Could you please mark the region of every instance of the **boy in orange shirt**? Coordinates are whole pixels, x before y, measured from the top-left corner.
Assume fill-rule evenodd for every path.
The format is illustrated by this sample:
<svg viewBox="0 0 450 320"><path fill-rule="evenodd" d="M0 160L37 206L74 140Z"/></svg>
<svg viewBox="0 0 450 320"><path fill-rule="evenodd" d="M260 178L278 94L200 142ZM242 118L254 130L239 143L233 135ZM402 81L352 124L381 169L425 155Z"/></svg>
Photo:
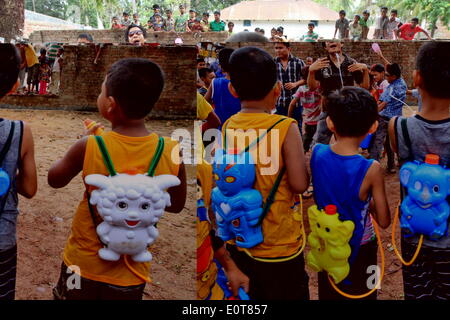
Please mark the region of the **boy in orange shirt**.
<svg viewBox="0 0 450 320"><path fill-rule="evenodd" d="M281 83L277 81L276 66L272 57L265 51L255 47L244 47L234 51L230 58L229 69L231 93L241 101L241 111L228 119L223 126L222 134L226 134L228 145L255 129L257 137L268 132L250 152L254 155L257 149L270 155L272 162L264 163L263 159L253 156L256 172L256 178L253 188L259 191L265 201L279 178L280 183L274 195L274 200L262 221L263 242L249 249L238 247L233 240L228 242L227 248L239 269L250 278L249 297L256 300L309 300L308 277L305 271L303 256L301 250L303 242L302 235L303 224L299 216L295 214L295 195L305 192L309 181L299 128L294 119L271 113L281 92ZM245 146L234 144L239 152L256 139L245 139ZM273 126L271 130L266 130Z"/></svg>
<svg viewBox="0 0 450 320"><path fill-rule="evenodd" d="M132 58L120 60L111 66L102 85L102 89L97 101L100 114L112 124L112 131L104 133L102 137L117 172L133 171L146 174L151 159L155 153L159 138L156 133L150 133L145 126L145 118L151 111L161 94L164 84L163 74L158 65L146 59ZM55 299L114 299L129 300L142 299L145 282L127 267L122 256L117 262L102 260L97 253L103 246L96 233L96 225L93 220L99 218L96 210L90 211L87 194L92 192L94 187L86 185L86 193L79 205L72 224L71 233L65 247L60 279L54 291ZM88 175L95 174L109 175L94 136L87 136L75 143L63 158L55 163L48 172L48 184L56 189L66 186L81 170L83 179ZM182 184L167 190L171 197L171 205L165 211L177 213L183 209L186 199L186 179L184 166L178 156L178 143L164 136L164 149L156 168L155 175L168 174L178 176ZM132 267L141 275L149 275L150 264L130 261ZM69 276L74 272L80 276L80 287L70 286ZM97 125L87 133L95 132Z"/></svg>

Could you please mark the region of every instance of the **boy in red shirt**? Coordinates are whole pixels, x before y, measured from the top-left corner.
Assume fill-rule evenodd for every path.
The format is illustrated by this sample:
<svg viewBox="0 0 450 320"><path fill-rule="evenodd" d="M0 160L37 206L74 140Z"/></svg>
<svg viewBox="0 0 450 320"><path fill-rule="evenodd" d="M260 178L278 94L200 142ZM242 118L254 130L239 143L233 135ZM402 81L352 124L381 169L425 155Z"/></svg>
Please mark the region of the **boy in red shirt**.
<svg viewBox="0 0 450 320"><path fill-rule="evenodd" d="M397 33L397 37L401 38L405 40L413 40L414 37L416 33L421 32L422 32L427 36L428 40L432 40L432 39L426 31L419 26L419 22L418 18L412 18L410 23L406 23L401 26L398 30Z"/></svg>

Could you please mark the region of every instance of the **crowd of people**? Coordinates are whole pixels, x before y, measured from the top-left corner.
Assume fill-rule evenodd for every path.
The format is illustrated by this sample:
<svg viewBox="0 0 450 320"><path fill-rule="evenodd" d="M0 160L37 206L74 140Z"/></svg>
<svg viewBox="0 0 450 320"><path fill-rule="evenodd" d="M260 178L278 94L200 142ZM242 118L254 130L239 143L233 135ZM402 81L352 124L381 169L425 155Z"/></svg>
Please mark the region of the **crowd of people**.
<svg viewBox="0 0 450 320"><path fill-rule="evenodd" d="M202 210L212 210L216 218L208 241L203 233L197 235L200 246L211 240L215 249L224 246L228 252L230 284L236 296L238 287L245 288L253 300L309 300L309 277L305 270L303 224L297 216L298 200L296 194L307 192L313 194L317 208L325 210L330 203L336 206L328 215L339 213L339 220L353 220L354 228L350 241L349 273L345 280L333 286L323 270L318 273L318 300L340 300L350 295L377 300L377 291L369 286L369 267L377 265L377 237L374 224L386 229L392 221L384 179L386 174L395 172L397 155L399 167L408 161L422 161L448 167L450 159L449 77L448 42L429 42L423 45L416 56L414 81L422 100L420 108L410 116L403 116L405 98L409 91L403 79L401 66L386 59L381 50L377 52L380 62L370 66L356 61L344 52L341 41L326 41L324 45L325 57L300 59L292 54L289 42L274 43L275 57L257 47L225 48L219 51L219 70L198 60L200 80L204 83L198 93L198 118L206 121L202 127L203 132L212 127L222 129L223 152L229 159L258 145L260 137L255 140L247 135L247 129L266 134L272 146L271 153L280 156L278 171L267 174L262 173L268 163L261 158L261 149L252 152L256 173L254 188L259 191L264 201L275 198L260 221L264 237L259 245L247 246L244 240L254 234L239 227L244 223L252 223L253 216L239 216L221 202L227 200L231 207L238 196L234 192L244 186L231 187L231 183L246 184L233 167L235 162L219 162L216 155L211 165L205 162L197 167ZM450 258L448 231L438 237L418 241L419 237L404 230L402 234L402 251L405 259L412 262L403 266L403 287L405 300L427 299L446 300L450 298L448 271ZM322 234L327 244L314 244L311 233L308 239L310 246L330 250L333 228L324 218L312 226L310 213L310 228ZM414 189L421 194L424 207L429 207L431 192L440 192L437 184L432 191L416 181ZM362 144L372 134L368 155L362 156ZM197 292L200 299L211 299L212 289ZM386 172L379 161L384 148L388 158ZM306 152L310 152L311 179L307 168ZM233 215L229 231L225 230L227 215ZM197 279L215 267L199 269ZM404 186L410 177L400 173L399 178ZM247 204L243 198L238 209ZM226 232L236 232L235 239ZM402 189L401 200L405 195L406 189ZM223 189L227 196L219 196Z"/></svg>
<svg viewBox="0 0 450 320"><path fill-rule="evenodd" d="M35 49L28 41L20 41L16 46L21 56L21 61L19 77L15 92L13 93L22 94L58 95L60 83L60 75L62 71L64 50L62 44L54 43L50 43L39 49L39 54L38 56Z"/></svg>
<svg viewBox="0 0 450 320"><path fill-rule="evenodd" d="M147 31L187 32L213 32L226 31L226 27L228 26L228 31L231 35L234 25L231 21L227 25L220 17L220 11L213 11L214 19L210 22L210 14L207 12L203 12L201 16L196 10L191 8L187 14L185 5L179 5L179 13L175 18L172 9L167 9L163 13L158 3L153 6L153 14L146 23L141 22L138 14L134 13L131 20L129 13L123 12L121 21L117 16L112 17L111 29L125 29L132 24L141 26L146 28Z"/></svg>
<svg viewBox="0 0 450 320"><path fill-rule="evenodd" d="M111 29L124 29L133 24L143 26L148 31L189 32L227 31L229 35L233 35L234 25L233 21L226 22L221 20L220 11L214 11L214 19L210 22L210 14L207 12L200 13L191 7L187 14L185 5L179 5L179 13L176 17L170 8L161 13L161 7L156 4L153 7L153 14L146 23L142 23L137 13L133 14L131 20L129 13L124 12L121 20L116 16L112 17ZM398 17L398 10L392 9L388 17L388 7L381 7L379 16L374 21L375 27L372 39L403 40L412 40L417 33L422 32L430 39L431 38L427 31L420 27L419 18L413 18L408 22L403 23ZM346 39L357 41L368 39L370 23L370 12L366 9L360 14L355 14L352 20L347 19L345 10L341 10L335 24L335 30L333 38ZM297 41L314 42L323 38L315 31L316 25L315 21L307 24L308 31L301 35L297 35L292 38ZM293 41L284 34L284 26L272 27L268 36L270 41ZM253 31L266 37L266 31L262 28L255 28ZM246 29L243 31L252 31Z"/></svg>

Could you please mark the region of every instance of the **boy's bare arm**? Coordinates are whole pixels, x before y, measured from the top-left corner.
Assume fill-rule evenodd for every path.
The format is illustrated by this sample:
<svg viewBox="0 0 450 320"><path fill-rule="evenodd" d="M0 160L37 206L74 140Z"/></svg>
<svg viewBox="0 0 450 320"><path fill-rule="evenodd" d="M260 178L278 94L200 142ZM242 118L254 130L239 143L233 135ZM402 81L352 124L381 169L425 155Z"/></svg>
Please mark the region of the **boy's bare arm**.
<svg viewBox="0 0 450 320"><path fill-rule="evenodd" d="M207 92L204 97L207 102L211 104L212 102L212 91L213 83L214 79L213 79L207 91Z"/></svg>
<svg viewBox="0 0 450 320"><path fill-rule="evenodd" d="M170 188L166 191L169 193L171 200L171 206L166 208L165 211L173 213L178 213L182 211L185 205L186 201L187 193L186 172L185 168L184 163L181 163L179 167L178 177L181 181L180 185Z"/></svg>
<svg viewBox="0 0 450 320"><path fill-rule="evenodd" d="M294 193L303 193L307 189L309 182L309 176L307 171L302 142L302 139L300 135L299 129L296 123L292 123L289 128L284 142L282 148L283 157L285 162L288 181L291 189Z"/></svg>
<svg viewBox="0 0 450 320"><path fill-rule="evenodd" d="M224 246L215 251L214 256L224 268L226 272L229 283L229 288L230 286L234 296L238 296L238 291L241 286L245 292L249 292L249 280L248 276L243 273L237 266L231 257L224 244Z"/></svg>
<svg viewBox="0 0 450 320"><path fill-rule="evenodd" d="M24 122L23 133L23 137L21 149L21 158L18 173L16 178L17 184L17 189L18 193L27 198L32 198L36 194L37 190L37 176L35 160L34 151L34 143L32 134L31 127Z"/></svg>
<svg viewBox="0 0 450 320"><path fill-rule="evenodd" d="M391 221L389 207L387 200L385 189L384 174L383 170L379 162L375 161L369 169L367 174L371 188L371 192L373 199L373 209L371 206L371 211L377 223L384 229L385 229L390 225Z"/></svg>
<svg viewBox="0 0 450 320"><path fill-rule="evenodd" d="M398 153L396 137L395 132L395 122L396 116L389 121L388 128L389 139L392 150L396 153Z"/></svg>
<svg viewBox="0 0 450 320"><path fill-rule="evenodd" d="M64 157L53 164L48 173L48 183L51 187L56 188L61 188L67 185L78 173L82 171L86 147L88 136L87 136L77 141L74 145L73 144Z"/></svg>
<svg viewBox="0 0 450 320"><path fill-rule="evenodd" d="M208 115L206 122L208 123L208 127L210 128L214 128L215 129L219 128L219 127L221 123L220 119L214 111L213 109Z"/></svg>
<svg viewBox="0 0 450 320"><path fill-rule="evenodd" d="M293 114L295 106L298 101L298 98L293 98L288 108L288 117L293 117Z"/></svg>

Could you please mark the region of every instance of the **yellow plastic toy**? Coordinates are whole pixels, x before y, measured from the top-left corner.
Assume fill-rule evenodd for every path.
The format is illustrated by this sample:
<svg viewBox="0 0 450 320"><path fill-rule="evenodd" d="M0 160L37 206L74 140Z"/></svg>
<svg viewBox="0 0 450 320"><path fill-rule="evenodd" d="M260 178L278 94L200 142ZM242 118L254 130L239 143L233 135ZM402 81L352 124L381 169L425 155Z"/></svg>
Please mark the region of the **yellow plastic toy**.
<svg viewBox="0 0 450 320"><path fill-rule="evenodd" d="M98 124L94 121L90 119L87 119L83 121L84 125L86 130L89 130L94 127L94 126ZM100 127L95 130L94 135L102 135L104 132L104 130Z"/></svg>
<svg viewBox="0 0 450 320"><path fill-rule="evenodd" d="M311 231L308 237L308 242L311 248L306 258L306 262L309 267L316 272L325 271L329 274L336 284L340 282L346 278L350 270L348 259L351 254L351 248L348 242L351 239L355 226L353 222L349 220L343 222L339 220L339 216L335 205L327 205L324 210L318 210L317 206L313 205L308 210L308 214Z"/></svg>

